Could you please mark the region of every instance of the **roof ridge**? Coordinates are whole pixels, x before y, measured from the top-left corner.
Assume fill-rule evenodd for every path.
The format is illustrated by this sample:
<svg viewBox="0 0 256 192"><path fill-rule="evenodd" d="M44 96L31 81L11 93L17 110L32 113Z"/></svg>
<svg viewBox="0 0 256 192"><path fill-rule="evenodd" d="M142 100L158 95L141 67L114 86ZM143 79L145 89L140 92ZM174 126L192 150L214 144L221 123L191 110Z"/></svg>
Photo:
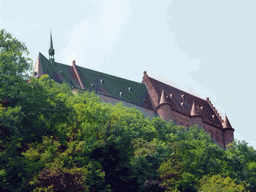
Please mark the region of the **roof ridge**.
<svg viewBox="0 0 256 192"><path fill-rule="evenodd" d="M148 76L148 78L152 79L161 83L167 86L171 87L180 91L191 96L195 97L199 99L204 100L204 99L198 96L196 96L192 94L182 90L171 85L169 85L163 82Z"/></svg>
<svg viewBox="0 0 256 192"><path fill-rule="evenodd" d="M139 82L127 79L113 75L101 72L91 69L76 65L76 67L88 70L94 72L105 75L110 76L124 80L129 81L133 83L141 84L145 84L140 82ZM62 64L65 65L67 64Z"/></svg>

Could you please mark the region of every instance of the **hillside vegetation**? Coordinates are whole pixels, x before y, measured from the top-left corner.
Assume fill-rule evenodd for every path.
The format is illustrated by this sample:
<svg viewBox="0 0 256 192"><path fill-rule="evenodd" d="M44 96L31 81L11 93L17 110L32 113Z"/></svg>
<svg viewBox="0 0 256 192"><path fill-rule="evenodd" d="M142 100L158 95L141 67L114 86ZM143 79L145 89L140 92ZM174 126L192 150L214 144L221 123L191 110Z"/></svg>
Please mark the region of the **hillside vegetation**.
<svg viewBox="0 0 256 192"><path fill-rule="evenodd" d="M133 108L126 108L120 102L116 105L104 103L94 92L84 92L80 91L76 94L65 84L59 84L50 79L48 75L44 75L38 79L33 78L28 82L26 77L17 72L20 60L15 61L13 52L20 43L15 41L11 47L5 31L1 30L0 36L1 44L4 49L0 54L0 100L9 99L7 110L0 106L0 191L9 192L40 191L88 191L117 192L136 191L141 192L160 191L256 191L256 150L251 147L244 141L235 141L229 145L227 150L221 149L204 130L195 125L188 130L184 127L175 125L172 121L166 122L159 117L151 119L145 118L143 114ZM16 63L7 68L6 61ZM27 67L22 72L28 71Z"/></svg>

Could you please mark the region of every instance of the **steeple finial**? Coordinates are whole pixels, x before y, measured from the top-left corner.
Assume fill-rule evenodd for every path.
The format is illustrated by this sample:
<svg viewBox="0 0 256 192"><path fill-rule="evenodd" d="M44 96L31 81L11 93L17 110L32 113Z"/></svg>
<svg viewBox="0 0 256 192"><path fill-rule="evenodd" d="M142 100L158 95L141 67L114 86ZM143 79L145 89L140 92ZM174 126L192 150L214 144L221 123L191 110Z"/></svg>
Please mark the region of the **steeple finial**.
<svg viewBox="0 0 256 192"><path fill-rule="evenodd" d="M50 41L49 54L49 60L52 62L54 62L54 55L55 53L53 47L52 37L51 28L50 29Z"/></svg>

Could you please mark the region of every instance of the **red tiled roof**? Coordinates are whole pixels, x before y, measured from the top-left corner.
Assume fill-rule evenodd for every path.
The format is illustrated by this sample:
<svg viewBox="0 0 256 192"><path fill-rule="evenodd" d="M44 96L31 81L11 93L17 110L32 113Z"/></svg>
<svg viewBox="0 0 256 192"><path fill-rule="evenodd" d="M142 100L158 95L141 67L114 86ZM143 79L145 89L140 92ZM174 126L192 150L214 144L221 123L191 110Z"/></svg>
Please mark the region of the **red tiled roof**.
<svg viewBox="0 0 256 192"><path fill-rule="evenodd" d="M166 102L167 102L172 106L172 110L173 110L188 116L191 116L191 111L193 103L194 102L195 107L195 111L197 111L197 115L201 116L202 117L204 122L213 125L217 127L222 128L222 123L219 118L212 118L213 115L217 115L209 103L205 100L195 96L183 91L171 86L154 79L150 77L148 77L148 79L155 89L158 95L162 95L162 91L164 88L164 93L169 96L170 94L170 97L166 98L165 96Z"/></svg>

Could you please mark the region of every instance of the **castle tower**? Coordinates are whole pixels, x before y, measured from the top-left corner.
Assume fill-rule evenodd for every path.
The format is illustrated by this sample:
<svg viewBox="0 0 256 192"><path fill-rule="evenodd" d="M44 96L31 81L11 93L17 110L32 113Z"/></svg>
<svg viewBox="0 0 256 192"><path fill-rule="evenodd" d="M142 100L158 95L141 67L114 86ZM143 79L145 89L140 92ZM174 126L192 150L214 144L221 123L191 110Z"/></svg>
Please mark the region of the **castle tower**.
<svg viewBox="0 0 256 192"><path fill-rule="evenodd" d="M55 52L53 48L52 36L51 29L50 32L50 40L49 55L49 59L52 64L54 61L54 56Z"/></svg>
<svg viewBox="0 0 256 192"><path fill-rule="evenodd" d="M163 88L161 95L160 100L160 101L157 107L156 108L157 113L160 117L166 121L169 121L171 118L172 109L170 104L167 102L166 97L164 90Z"/></svg>
<svg viewBox="0 0 256 192"><path fill-rule="evenodd" d="M223 125L224 133L224 143L226 147L229 143L230 143L234 141L234 136L233 134L234 130L231 125L225 113L225 117L222 124Z"/></svg>
<svg viewBox="0 0 256 192"><path fill-rule="evenodd" d="M193 100L193 104L192 105L190 114L192 118L192 125L197 124L199 126L203 125L202 124L202 117L199 115L197 110L196 109L194 101Z"/></svg>

